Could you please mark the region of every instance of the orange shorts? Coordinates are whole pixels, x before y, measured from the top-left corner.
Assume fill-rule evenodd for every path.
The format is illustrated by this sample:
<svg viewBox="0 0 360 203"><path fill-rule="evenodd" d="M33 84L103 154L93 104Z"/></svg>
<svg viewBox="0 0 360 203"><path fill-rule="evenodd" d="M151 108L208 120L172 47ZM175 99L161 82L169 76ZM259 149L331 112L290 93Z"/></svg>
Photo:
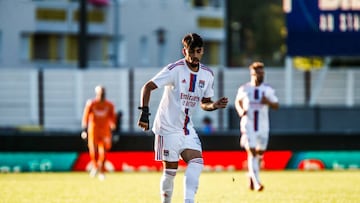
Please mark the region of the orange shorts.
<svg viewBox="0 0 360 203"><path fill-rule="evenodd" d="M101 130L89 130L88 135L88 143L89 145L93 145L97 146L102 145L104 146L105 150L110 150L112 145L112 136L110 130L105 130L107 131Z"/></svg>

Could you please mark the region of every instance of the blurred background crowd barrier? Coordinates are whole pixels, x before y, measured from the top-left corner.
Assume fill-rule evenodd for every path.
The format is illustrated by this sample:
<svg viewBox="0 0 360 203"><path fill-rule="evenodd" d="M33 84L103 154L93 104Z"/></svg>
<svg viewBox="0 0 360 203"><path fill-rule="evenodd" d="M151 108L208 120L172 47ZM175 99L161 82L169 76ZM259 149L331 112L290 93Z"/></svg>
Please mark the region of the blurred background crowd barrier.
<svg viewBox="0 0 360 203"><path fill-rule="evenodd" d="M85 70L53 69L0 69L0 129L7 129L59 131L76 131L80 130L82 111L86 101L94 97L94 87L100 83L107 88L107 97L115 104L119 117L119 128L123 131L141 131L137 126L138 113L137 107L139 103L141 86L157 72L160 68L139 68L127 69L93 68ZM343 70L339 69L329 70L325 72L317 71L313 72L310 100L306 98L306 88L303 71L293 71L291 87L287 87L284 79L286 74L284 69L268 67L265 81L274 87L279 98L281 107L278 111L270 111L272 131L279 133L314 132L359 133L360 129L358 116L360 112L360 81L353 79L360 77L360 70L350 69ZM233 107L236 93L239 86L249 80L248 68L231 69L215 67L215 94L214 99L226 95L230 101L228 109L212 112L199 111L192 117L196 127L201 129L203 117L208 117L212 119L214 128L219 131L238 130L239 120ZM153 120L163 89L153 92L150 108Z"/></svg>

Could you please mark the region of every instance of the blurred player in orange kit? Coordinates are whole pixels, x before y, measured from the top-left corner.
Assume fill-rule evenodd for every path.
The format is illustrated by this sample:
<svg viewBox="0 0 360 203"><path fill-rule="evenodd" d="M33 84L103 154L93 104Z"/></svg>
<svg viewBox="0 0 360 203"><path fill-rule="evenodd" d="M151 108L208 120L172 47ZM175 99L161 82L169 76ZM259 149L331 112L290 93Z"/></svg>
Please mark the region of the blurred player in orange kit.
<svg viewBox="0 0 360 203"><path fill-rule="evenodd" d="M105 174L104 176L105 169L106 151L110 150L112 146L112 131L115 130L115 124L116 118L115 109L113 103L107 100L105 94L105 88L102 86L96 86L95 91L96 97L87 101L84 109L82 121L82 130L81 137L88 140L88 145L89 153L92 165L92 168L90 172L90 176L95 177L98 173L98 177L101 181L105 179Z"/></svg>

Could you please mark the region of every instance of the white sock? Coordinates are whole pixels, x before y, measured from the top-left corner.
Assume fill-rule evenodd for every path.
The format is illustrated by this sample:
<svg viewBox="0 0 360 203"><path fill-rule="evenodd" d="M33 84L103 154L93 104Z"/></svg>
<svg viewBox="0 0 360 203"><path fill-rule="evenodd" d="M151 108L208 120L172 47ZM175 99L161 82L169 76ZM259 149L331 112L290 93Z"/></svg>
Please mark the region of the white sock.
<svg viewBox="0 0 360 203"><path fill-rule="evenodd" d="M254 184L255 188L259 187L259 181L257 175L259 168L258 158L255 155L255 157L251 155L248 155L248 169L249 175L252 180Z"/></svg>
<svg viewBox="0 0 360 203"><path fill-rule="evenodd" d="M185 199L184 203L194 203L194 200L192 199L193 200L187 199Z"/></svg>
<svg viewBox="0 0 360 203"><path fill-rule="evenodd" d="M194 202L195 194L198 188L199 180L200 175L204 166L203 163L203 159L201 158L196 158L189 161L188 164L187 168L185 172L184 183L184 199L186 203L192 203Z"/></svg>
<svg viewBox="0 0 360 203"><path fill-rule="evenodd" d="M260 177L259 172L260 174L260 168L262 157L261 155L257 155L256 158L256 163L254 169L255 175L258 182L261 183Z"/></svg>
<svg viewBox="0 0 360 203"><path fill-rule="evenodd" d="M173 182L176 175L177 169L164 169L161 179L160 183L161 201L163 203L171 203L171 201L173 190Z"/></svg>

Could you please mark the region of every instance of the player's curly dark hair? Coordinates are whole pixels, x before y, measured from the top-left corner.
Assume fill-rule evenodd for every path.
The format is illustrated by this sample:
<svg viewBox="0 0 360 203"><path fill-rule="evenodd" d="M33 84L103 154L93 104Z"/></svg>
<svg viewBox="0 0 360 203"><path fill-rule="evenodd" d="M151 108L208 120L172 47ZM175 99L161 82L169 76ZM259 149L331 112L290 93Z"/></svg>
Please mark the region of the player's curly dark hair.
<svg viewBox="0 0 360 203"><path fill-rule="evenodd" d="M190 33L186 35L185 35L183 39L182 38L182 43L185 48L188 49L194 49L196 47L203 47L203 41L202 39L198 34L194 33Z"/></svg>

